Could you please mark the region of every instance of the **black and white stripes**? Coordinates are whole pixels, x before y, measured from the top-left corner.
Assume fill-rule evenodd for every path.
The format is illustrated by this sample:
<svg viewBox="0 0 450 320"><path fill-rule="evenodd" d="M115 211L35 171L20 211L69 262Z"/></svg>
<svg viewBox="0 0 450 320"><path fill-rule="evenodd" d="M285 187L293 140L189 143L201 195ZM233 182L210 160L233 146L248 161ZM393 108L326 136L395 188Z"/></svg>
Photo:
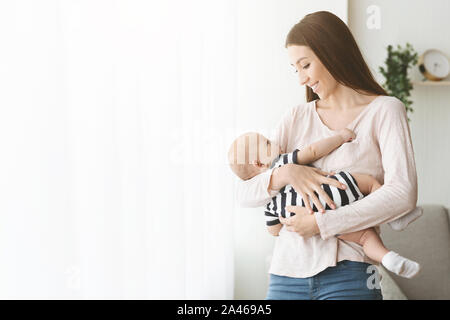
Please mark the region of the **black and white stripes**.
<svg viewBox="0 0 450 320"><path fill-rule="evenodd" d="M271 202L267 204L265 209L266 225L270 226L275 225L280 223L278 217L281 216L285 218L286 216L285 206L301 206L305 207L304 199L295 191L291 185L287 185L281 189L277 196L273 197ZM355 201L363 198L363 194L360 191L354 178L349 172L342 171L329 177L338 181L347 186L345 190L337 189L339 188L326 184L322 184L322 188L334 202L337 208L347 205ZM296 163L297 149L293 153L283 154L272 164L272 167L279 167L285 164L292 163ZM317 197L326 210L332 210L321 197L316 193L315 193ZM316 207L310 199L311 206L314 212L318 211ZM295 213L290 213L291 217Z"/></svg>

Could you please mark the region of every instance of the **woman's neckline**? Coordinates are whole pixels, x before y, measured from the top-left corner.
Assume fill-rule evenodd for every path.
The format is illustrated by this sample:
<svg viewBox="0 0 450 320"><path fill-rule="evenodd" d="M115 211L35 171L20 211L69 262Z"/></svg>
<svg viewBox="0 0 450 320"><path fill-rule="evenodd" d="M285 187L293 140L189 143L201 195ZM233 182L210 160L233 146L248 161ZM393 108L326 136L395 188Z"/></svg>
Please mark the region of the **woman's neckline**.
<svg viewBox="0 0 450 320"><path fill-rule="evenodd" d="M361 118L363 114L365 114L370 107L370 106L374 104L375 101L382 97L380 94L379 96L377 96L366 106L364 108L352 121L345 126L345 128L352 128L353 124ZM317 111L317 107L316 103L317 99L313 101L313 111L321 124L324 127L329 131L332 132L337 132L340 130L333 130L328 127L322 120L320 116Z"/></svg>

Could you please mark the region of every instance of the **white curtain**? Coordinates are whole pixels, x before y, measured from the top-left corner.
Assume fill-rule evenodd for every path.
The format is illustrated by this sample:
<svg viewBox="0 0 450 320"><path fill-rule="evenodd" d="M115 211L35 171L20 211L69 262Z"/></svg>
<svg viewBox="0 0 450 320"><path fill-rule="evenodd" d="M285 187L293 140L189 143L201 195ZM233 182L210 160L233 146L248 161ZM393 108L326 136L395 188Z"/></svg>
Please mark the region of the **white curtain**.
<svg viewBox="0 0 450 320"><path fill-rule="evenodd" d="M236 101L236 0L168 0L160 1L116 0L33 0L0 1L0 299L233 299L233 239L232 235L233 179L226 163L226 149L233 132Z"/></svg>

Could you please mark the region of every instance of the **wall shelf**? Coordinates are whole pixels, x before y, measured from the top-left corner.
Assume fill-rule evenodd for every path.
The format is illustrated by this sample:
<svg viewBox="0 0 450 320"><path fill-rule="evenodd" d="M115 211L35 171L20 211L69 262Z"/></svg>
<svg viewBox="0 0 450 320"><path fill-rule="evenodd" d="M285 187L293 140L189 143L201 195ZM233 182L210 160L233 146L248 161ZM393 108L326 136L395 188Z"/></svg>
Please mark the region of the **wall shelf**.
<svg viewBox="0 0 450 320"><path fill-rule="evenodd" d="M413 81L412 83L413 85L428 86L450 86L450 81Z"/></svg>

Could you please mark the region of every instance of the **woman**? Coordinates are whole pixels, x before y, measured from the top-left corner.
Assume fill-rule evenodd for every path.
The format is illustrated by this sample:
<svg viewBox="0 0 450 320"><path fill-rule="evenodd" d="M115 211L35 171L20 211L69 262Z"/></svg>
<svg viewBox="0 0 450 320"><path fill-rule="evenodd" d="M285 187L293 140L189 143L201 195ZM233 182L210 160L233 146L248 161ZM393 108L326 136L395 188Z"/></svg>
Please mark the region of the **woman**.
<svg viewBox="0 0 450 320"><path fill-rule="evenodd" d="M293 207L294 216L281 221L285 224L276 240L270 270L270 280L267 299L382 299L380 287L373 283L373 268L369 268L373 262L364 255L360 245L338 239L334 236L360 230L395 220L414 209L417 201L417 178L412 144L404 105L399 99L389 96L375 81L348 27L336 16L329 12L321 11L307 15L289 31L286 42L290 62L298 73L300 84L306 86L307 102L289 110L282 120L272 140L281 146L284 152L291 152L295 149L327 137L344 128L348 128L356 132L356 140L345 144L327 156L313 163L315 168L291 164L267 171L249 180L238 182L237 198L241 206L254 207L267 204L282 186L289 184L305 199L310 199L319 210L324 208L317 198L316 191L332 209L337 207L319 186L324 183L340 186L335 180L326 177L323 173L341 170L372 175L383 185L380 189L361 200L337 209L309 214L309 201L305 201L308 207Z"/></svg>

